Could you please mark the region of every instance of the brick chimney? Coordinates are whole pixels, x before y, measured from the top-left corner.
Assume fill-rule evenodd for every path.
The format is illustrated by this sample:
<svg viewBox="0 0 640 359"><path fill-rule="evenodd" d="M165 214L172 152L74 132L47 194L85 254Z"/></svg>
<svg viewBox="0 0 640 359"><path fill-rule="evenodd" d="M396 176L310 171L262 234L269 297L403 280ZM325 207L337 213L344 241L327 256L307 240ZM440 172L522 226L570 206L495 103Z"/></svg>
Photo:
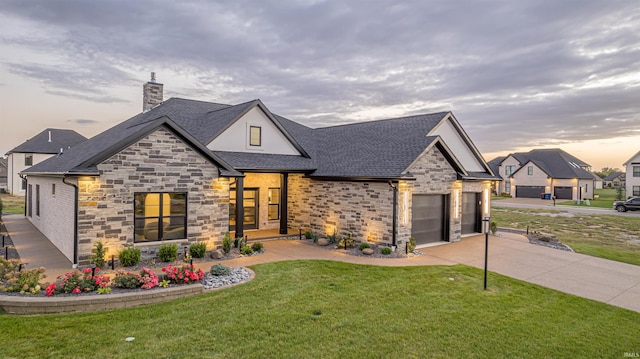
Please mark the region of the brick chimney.
<svg viewBox="0 0 640 359"><path fill-rule="evenodd" d="M151 72L151 80L143 85L143 112L146 112L150 110L163 102L163 84L157 83L155 76L155 72Z"/></svg>

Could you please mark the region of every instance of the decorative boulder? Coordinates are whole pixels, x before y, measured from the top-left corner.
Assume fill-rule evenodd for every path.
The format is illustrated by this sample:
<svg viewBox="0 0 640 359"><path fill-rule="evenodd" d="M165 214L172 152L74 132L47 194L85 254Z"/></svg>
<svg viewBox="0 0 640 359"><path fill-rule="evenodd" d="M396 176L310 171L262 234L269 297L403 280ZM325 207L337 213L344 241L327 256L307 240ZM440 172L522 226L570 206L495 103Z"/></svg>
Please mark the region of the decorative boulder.
<svg viewBox="0 0 640 359"><path fill-rule="evenodd" d="M541 233L537 235L537 239L541 241L548 242L557 242L557 239L555 235L546 233Z"/></svg>
<svg viewBox="0 0 640 359"><path fill-rule="evenodd" d="M374 252L375 251L371 248L364 248L362 251L363 254L368 255L372 255Z"/></svg>
<svg viewBox="0 0 640 359"><path fill-rule="evenodd" d="M220 259L224 257L224 252L218 249L213 251L212 250L210 257L213 259Z"/></svg>
<svg viewBox="0 0 640 359"><path fill-rule="evenodd" d="M316 245L322 246L326 246L330 243L329 242L326 238L319 238L316 243L318 244Z"/></svg>

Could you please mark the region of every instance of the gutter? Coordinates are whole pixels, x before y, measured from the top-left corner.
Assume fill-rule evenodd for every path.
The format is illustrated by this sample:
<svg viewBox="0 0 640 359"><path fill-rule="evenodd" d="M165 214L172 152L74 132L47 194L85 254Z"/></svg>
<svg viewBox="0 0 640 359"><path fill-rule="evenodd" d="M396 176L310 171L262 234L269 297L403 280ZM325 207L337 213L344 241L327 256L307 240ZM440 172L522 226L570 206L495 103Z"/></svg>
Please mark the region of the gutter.
<svg viewBox="0 0 640 359"><path fill-rule="evenodd" d="M79 207L78 209L79 190L77 185L66 181L68 175L63 175L62 182L67 185L74 187L74 227L73 225L74 231L74 242L73 259L73 263L72 267L77 269L78 265L78 213Z"/></svg>
<svg viewBox="0 0 640 359"><path fill-rule="evenodd" d="M393 215L392 222L392 250L395 251L397 247L397 216L398 194L398 190L397 183L395 184L391 181L389 181L389 185L393 190L393 206L392 217Z"/></svg>

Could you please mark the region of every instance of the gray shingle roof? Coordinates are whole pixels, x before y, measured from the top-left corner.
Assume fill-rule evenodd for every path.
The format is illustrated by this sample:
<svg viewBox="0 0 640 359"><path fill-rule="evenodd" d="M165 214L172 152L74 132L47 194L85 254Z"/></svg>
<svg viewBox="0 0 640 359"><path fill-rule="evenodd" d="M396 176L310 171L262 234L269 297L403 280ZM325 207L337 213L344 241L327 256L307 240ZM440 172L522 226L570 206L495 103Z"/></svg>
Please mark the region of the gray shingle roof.
<svg viewBox="0 0 640 359"><path fill-rule="evenodd" d="M317 140L316 153L318 160L318 169L311 175L315 177L387 178L396 178L403 177L402 173L424 150L436 137L427 137L428 133L443 119L447 112L392 119L366 122L315 129L314 134Z"/></svg>
<svg viewBox="0 0 640 359"><path fill-rule="evenodd" d="M594 179L590 172L581 167L589 167L588 164L560 149L537 149L524 153L515 153L511 155L523 165L529 161L533 162L550 176L556 178L568 179L571 178Z"/></svg>
<svg viewBox="0 0 640 359"><path fill-rule="evenodd" d="M67 150L70 146L72 147L81 142L85 141L87 138L73 130L47 128L47 129L39 133L11 150L6 154L15 153L31 153L54 154L59 153L61 148Z"/></svg>
<svg viewBox="0 0 640 359"><path fill-rule="evenodd" d="M442 121L448 112L430 114L313 129L280 116L271 113L258 99L234 106L175 98L171 98L147 112L139 114L109 129L78 145L61 155L42 162L25 171L27 173L95 173L97 164L155 128L163 124L174 128L185 137L194 141L224 167L228 166L228 172L233 170L306 172L315 177L386 179L407 177L403 172L438 136L427 136L431 130ZM280 155L214 151L203 148L254 106L260 106L274 122L301 152L303 156ZM473 174L473 178L485 178L480 174Z"/></svg>
<svg viewBox="0 0 640 359"><path fill-rule="evenodd" d="M502 178L502 177L499 173L499 167L506 157L507 156L499 156L488 162L487 162L489 166L493 172L496 176Z"/></svg>
<svg viewBox="0 0 640 359"><path fill-rule="evenodd" d="M602 180L607 181L612 181L616 178L622 175L626 175L625 174L624 172L615 172L607 176Z"/></svg>

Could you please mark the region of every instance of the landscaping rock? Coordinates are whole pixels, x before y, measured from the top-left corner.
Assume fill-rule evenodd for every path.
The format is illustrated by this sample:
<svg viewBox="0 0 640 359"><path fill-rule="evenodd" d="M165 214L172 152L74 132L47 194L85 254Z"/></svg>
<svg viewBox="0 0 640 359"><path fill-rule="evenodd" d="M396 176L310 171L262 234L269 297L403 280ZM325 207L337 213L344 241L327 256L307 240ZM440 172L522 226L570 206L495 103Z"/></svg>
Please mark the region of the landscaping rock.
<svg viewBox="0 0 640 359"><path fill-rule="evenodd" d="M375 251L371 248L364 248L362 251L363 254L368 255L372 255L374 252Z"/></svg>
<svg viewBox="0 0 640 359"><path fill-rule="evenodd" d="M317 245L321 246L325 246L329 245L329 241L325 238L319 238L316 243L317 243Z"/></svg>
<svg viewBox="0 0 640 359"><path fill-rule="evenodd" d="M211 255L209 256L213 259L221 259L225 256L224 255L223 251L217 249L217 250L212 251Z"/></svg>
<svg viewBox="0 0 640 359"><path fill-rule="evenodd" d="M555 235L546 233L541 233L537 235L537 239L540 241L547 242L556 242L558 241Z"/></svg>

